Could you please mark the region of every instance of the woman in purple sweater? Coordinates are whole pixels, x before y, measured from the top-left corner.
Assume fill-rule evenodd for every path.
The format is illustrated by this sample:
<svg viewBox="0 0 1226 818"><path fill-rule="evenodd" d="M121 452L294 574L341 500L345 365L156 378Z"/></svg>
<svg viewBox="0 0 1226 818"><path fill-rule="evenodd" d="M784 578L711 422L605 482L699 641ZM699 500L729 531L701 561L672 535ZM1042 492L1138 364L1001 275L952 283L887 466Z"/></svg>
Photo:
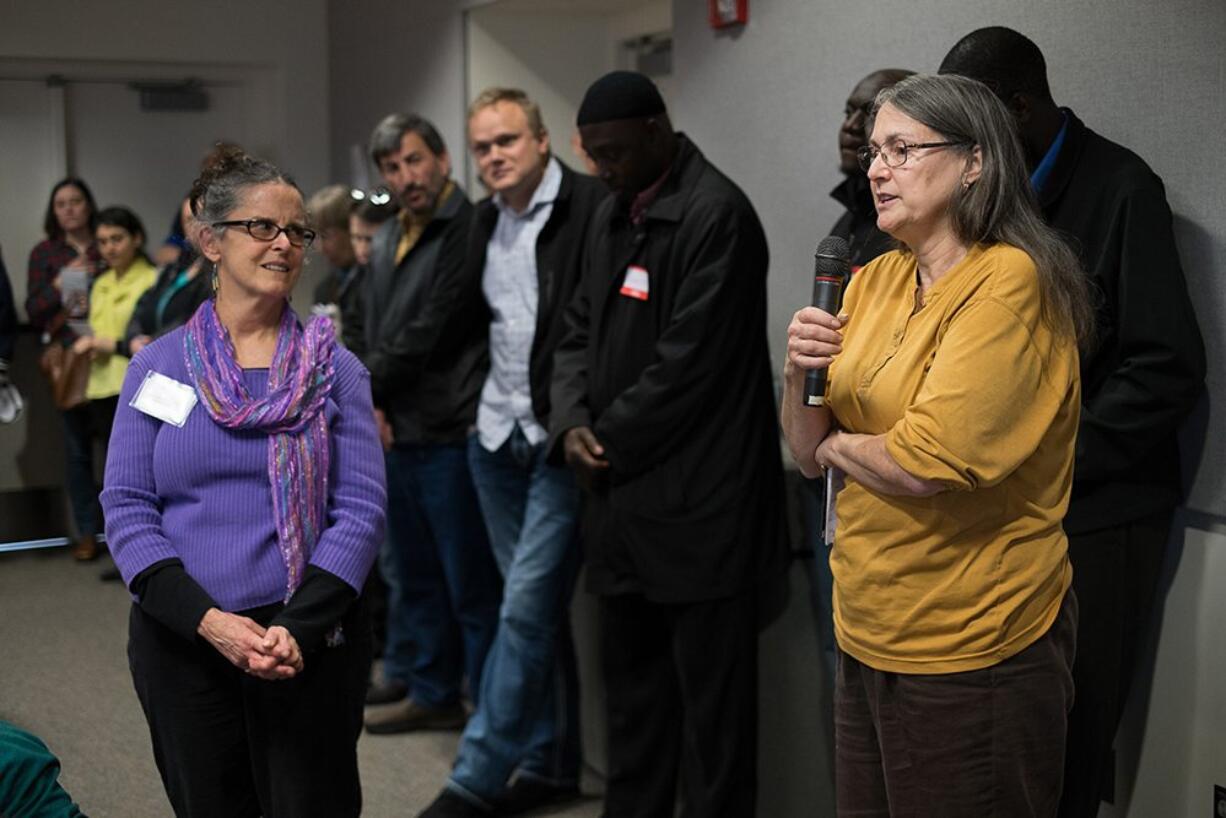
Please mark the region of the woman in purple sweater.
<svg viewBox="0 0 1226 818"><path fill-rule="evenodd" d="M135 686L149 724L155 758L174 811L181 816L357 816L361 801L356 752L370 652L369 625L360 592L383 535L385 496L383 456L373 419L368 374L354 356L337 345L326 318L301 325L287 303L314 232L306 228L302 192L273 166L234 149L221 154L196 182L191 197L201 252L214 266L215 297L203 304L185 326L155 341L134 357L127 374L116 415L102 496L108 541L117 566L134 596L128 653Z"/></svg>

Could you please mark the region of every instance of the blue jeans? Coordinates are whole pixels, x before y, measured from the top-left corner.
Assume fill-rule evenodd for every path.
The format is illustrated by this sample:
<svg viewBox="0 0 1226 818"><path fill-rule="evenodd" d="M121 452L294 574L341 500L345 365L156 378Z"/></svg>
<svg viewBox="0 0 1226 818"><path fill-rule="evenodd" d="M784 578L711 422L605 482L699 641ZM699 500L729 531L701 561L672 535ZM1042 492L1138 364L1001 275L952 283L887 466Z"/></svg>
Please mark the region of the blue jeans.
<svg viewBox="0 0 1226 818"><path fill-rule="evenodd" d="M581 557L577 536L579 493L570 470L546 464L544 446L531 446L518 428L496 452L487 452L474 436L469 443L469 461L497 562L506 582L497 633L485 666L479 706L466 727L449 785L452 789L486 803L502 791L513 771L560 786L577 784L580 759L578 723L578 680L568 612Z"/></svg>
<svg viewBox="0 0 1226 818"><path fill-rule="evenodd" d="M447 444L397 445L386 456L388 496L388 537L379 561L388 589L388 622L384 661L384 676L407 684L411 698L427 707L441 707L455 704L460 700L462 679L467 674L471 696L477 700L483 666L496 629L501 585L481 519L463 443Z"/></svg>

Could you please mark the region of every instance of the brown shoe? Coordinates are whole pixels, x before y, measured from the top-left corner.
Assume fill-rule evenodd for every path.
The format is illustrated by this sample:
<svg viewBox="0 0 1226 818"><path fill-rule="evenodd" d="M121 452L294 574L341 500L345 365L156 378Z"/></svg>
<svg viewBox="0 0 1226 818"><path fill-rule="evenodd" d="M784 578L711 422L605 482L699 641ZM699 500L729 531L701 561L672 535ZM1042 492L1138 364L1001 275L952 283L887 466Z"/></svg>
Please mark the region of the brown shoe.
<svg viewBox="0 0 1226 818"><path fill-rule="evenodd" d="M408 693L407 685L397 680L390 680L382 682L373 683L368 687L365 699L365 705L382 705L397 702L406 698Z"/></svg>
<svg viewBox="0 0 1226 818"><path fill-rule="evenodd" d="M466 724L467 715L461 703L437 708L423 706L408 697L392 704L367 708L365 720L366 731L373 734L387 734L427 730L445 730L460 729Z"/></svg>
<svg viewBox="0 0 1226 818"><path fill-rule="evenodd" d="M87 562L98 558L99 551L95 536L90 535L81 537L76 541L72 548L71 553L74 560L81 562Z"/></svg>

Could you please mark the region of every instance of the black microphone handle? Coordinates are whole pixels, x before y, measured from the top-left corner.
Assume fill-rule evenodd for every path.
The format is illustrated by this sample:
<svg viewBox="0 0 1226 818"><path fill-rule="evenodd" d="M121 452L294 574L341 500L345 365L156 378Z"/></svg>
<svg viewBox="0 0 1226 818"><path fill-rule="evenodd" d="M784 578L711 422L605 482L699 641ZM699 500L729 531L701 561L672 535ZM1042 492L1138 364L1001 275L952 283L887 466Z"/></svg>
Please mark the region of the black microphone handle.
<svg viewBox="0 0 1226 818"><path fill-rule="evenodd" d="M815 278L812 305L832 315L837 315L842 287L842 279L834 276L817 275ZM803 401L804 406L818 407L825 404L826 369L806 371Z"/></svg>

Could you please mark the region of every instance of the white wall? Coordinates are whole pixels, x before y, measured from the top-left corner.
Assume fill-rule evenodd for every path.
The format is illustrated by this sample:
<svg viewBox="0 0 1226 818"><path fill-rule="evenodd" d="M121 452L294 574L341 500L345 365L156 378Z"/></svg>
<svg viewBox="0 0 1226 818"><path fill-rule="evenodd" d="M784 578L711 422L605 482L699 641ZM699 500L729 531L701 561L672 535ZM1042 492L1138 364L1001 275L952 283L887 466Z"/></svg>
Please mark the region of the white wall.
<svg viewBox="0 0 1226 818"><path fill-rule="evenodd" d="M330 66L329 83L332 101L331 133L332 137L331 169L334 182L353 183L350 160L353 145L363 154L372 128L382 117L393 112L415 112L428 118L439 130L452 155L463 157L464 89L463 31L460 0L328 0L328 55Z"/></svg>
<svg viewBox="0 0 1226 818"><path fill-rule="evenodd" d="M258 135L251 149L264 152L310 187L325 179L329 140L329 101L325 0L272 0L255 4L241 0L211 0L207 4L185 0L111 0L105 4L80 0L0 0L0 54L5 72L21 69L21 64L67 64L73 72L104 71L116 64L146 68L150 73L182 78L193 69L221 69L242 74L242 69L254 67L270 71L272 78L250 110Z"/></svg>
<svg viewBox="0 0 1226 818"><path fill-rule="evenodd" d="M1149 657L1153 667L1152 682L1133 695L1118 742L1120 781L1133 787L1122 792L1117 809L1103 811L1112 818L1158 816L1197 818L1208 815L1214 784L1226 785L1226 696L1223 692L1226 666L1221 628L1226 616L1226 526L1210 524L1207 531L1191 527L1173 537L1163 584L1169 588L1153 655Z"/></svg>

